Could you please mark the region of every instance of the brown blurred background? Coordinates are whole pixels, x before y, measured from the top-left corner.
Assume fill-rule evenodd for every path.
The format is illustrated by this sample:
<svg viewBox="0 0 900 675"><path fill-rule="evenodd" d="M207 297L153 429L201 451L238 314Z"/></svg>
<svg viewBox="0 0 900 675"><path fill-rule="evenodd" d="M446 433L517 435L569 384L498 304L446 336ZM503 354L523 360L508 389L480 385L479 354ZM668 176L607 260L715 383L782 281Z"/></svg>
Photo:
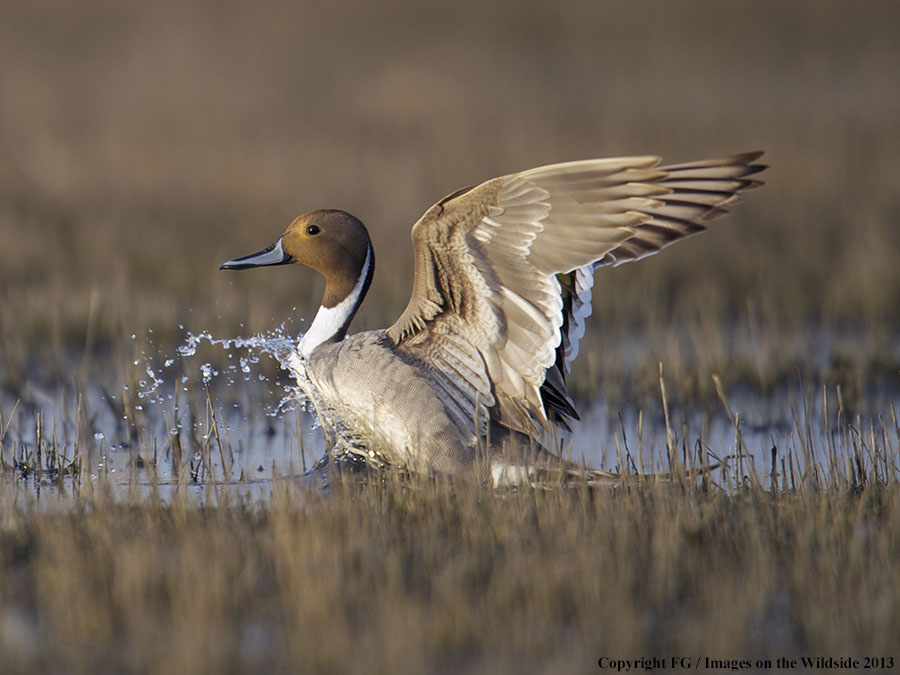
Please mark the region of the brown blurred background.
<svg viewBox="0 0 900 675"><path fill-rule="evenodd" d="M266 330L291 314L312 316L323 286L313 273L287 267L235 274L217 271L219 261L266 246L299 212L324 207L348 209L370 225L378 262L375 284L354 330L387 325L407 301L411 274L408 228L429 205L454 189L503 173L563 160L627 154L661 154L668 163L765 148L768 184L710 232L647 261L602 273L596 284L594 339L610 328L704 321L719 325L744 322L896 328L900 301L900 38L900 3L821 0L723 3L717 0L598 2L594 0L504 3L337 0L333 2L68 2L1 0L0 16L0 350L34 348L46 342L99 344L151 328L174 335L177 329Z"/></svg>

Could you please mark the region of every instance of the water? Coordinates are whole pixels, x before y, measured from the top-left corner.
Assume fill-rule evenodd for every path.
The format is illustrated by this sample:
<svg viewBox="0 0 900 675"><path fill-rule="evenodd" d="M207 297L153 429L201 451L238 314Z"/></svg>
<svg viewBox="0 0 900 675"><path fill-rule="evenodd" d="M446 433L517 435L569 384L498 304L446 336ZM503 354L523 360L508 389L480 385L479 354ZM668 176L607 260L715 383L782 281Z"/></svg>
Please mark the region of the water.
<svg viewBox="0 0 900 675"><path fill-rule="evenodd" d="M264 497L282 477L303 474L324 452L324 442L316 419L288 371L298 339L287 334L283 326L273 332L246 337L216 338L207 331L187 335L174 354L151 353L145 348L131 362L140 378L135 385L121 384L104 374L116 371L108 364L95 364L94 374L78 393L66 385L46 386L27 384L24 398L18 402L7 392L0 393L0 410L10 422L2 447L6 478L24 473L15 465L33 467L22 480L51 493L64 486L52 471L80 457L82 481L103 481L115 487L147 493L158 488L164 499L177 489L208 497L209 485ZM51 470L37 471L38 435L46 467L48 452L53 454Z"/></svg>
<svg viewBox="0 0 900 675"><path fill-rule="evenodd" d="M78 457L82 482L102 481L122 491L157 492L165 499L180 489L207 500L221 490L263 499L287 476L298 476L311 467L326 450L320 427L295 381L298 336L291 336L283 325L271 333L218 339L207 331L188 333L172 355L154 351L152 331L145 338L146 345L131 362L136 381L121 386L110 364L97 363L86 383L77 391L68 385L26 386L25 396L10 420L16 402L7 391L0 395L4 426L8 424L3 442L4 480L17 479L53 495L74 479L55 480L54 471L36 470L39 434L44 466L64 467ZM768 488L795 487L803 474L825 476L837 469L850 471L854 462L866 468L883 464L882 473L896 472L895 459L900 442L895 411L900 410L900 390L895 386L871 387L851 414L837 392L797 380L764 395L746 385L726 393L726 402L702 409L682 409L676 400L668 400L668 427L662 401L644 409L599 398L580 404L582 419L560 443L563 453L581 464L613 472L667 473L673 454L688 467L719 466L708 477L726 489L756 479ZM24 479L14 465L34 467Z"/></svg>
<svg viewBox="0 0 900 675"><path fill-rule="evenodd" d="M848 461L861 461L867 469L875 462L886 462L888 466L879 475L889 472L896 480L900 430L896 420L900 407L900 391L895 386L873 391L861 410L853 414L841 409L835 390L815 390L799 382L795 386L784 385L764 396L749 388L739 388L727 394L727 403L737 421L726 412L724 403L712 410L683 409L670 405L668 430L662 404L653 410L618 409L599 400L582 413L582 423L574 429L571 453L572 459L613 471L628 470L663 474L670 470L669 447L673 448L677 459L688 467L699 468L703 460L720 468L710 473L713 482L727 489L758 480L766 489L798 488L803 473L818 473L822 486L834 468L846 472Z"/></svg>

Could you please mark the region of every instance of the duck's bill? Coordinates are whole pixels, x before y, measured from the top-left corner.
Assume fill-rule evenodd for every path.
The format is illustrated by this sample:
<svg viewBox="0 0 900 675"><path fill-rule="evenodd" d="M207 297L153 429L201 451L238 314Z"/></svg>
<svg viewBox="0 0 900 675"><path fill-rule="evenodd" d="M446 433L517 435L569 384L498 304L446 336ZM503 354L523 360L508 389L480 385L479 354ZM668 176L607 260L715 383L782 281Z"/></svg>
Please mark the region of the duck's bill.
<svg viewBox="0 0 900 675"><path fill-rule="evenodd" d="M238 270L261 266L279 265L292 262L291 257L284 251L281 238L280 238L264 249L255 253L225 261L220 265L220 269Z"/></svg>

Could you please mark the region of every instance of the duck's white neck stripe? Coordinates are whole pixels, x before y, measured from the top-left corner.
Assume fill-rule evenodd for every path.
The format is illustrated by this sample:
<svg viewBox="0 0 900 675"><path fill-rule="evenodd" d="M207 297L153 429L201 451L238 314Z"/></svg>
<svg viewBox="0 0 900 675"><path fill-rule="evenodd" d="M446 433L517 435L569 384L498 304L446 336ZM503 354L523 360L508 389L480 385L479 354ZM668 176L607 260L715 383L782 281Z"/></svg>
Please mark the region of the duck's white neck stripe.
<svg viewBox="0 0 900 675"><path fill-rule="evenodd" d="M361 301L365 291L372 261L372 250L370 245L367 250L366 258L357 281L351 293L339 303L333 307L320 306L309 330L305 333L298 346L299 353L306 358L317 347L325 342L334 340L336 336L345 332Z"/></svg>

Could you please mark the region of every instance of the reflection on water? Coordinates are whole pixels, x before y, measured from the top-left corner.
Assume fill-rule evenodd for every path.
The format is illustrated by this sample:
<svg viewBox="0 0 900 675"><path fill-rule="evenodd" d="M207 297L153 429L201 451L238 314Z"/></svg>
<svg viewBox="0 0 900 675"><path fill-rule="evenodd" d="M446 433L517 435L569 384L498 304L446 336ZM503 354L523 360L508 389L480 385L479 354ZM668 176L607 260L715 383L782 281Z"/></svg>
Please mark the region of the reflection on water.
<svg viewBox="0 0 900 675"><path fill-rule="evenodd" d="M28 387L18 403L8 392L0 394L3 428L3 484L14 480L32 485L37 493L56 494L78 486L71 476L58 480L53 470L69 466L79 469L81 484L101 481L119 491L157 492L165 499L179 489L206 502L224 491L265 499L283 478L304 474L324 452L323 435L287 369L298 339L287 335L283 326L271 334L217 339L208 332L189 333L174 355L142 354L131 363L141 375L135 385L118 385L107 375L115 370L97 363L96 375L76 393L69 387ZM677 401L668 400L668 427L662 401L648 409L612 404L601 398L581 403L582 419L561 443L565 455L581 464L618 473L667 473L673 457L687 467L719 466L708 476L727 490L745 481L758 481L767 488L796 488L802 480L827 480L834 471L895 473L900 431L895 412L900 406L900 390L896 387L871 388L850 416L836 391L819 390L799 381L763 395L747 386L725 393L722 403L703 409L680 409Z"/></svg>

